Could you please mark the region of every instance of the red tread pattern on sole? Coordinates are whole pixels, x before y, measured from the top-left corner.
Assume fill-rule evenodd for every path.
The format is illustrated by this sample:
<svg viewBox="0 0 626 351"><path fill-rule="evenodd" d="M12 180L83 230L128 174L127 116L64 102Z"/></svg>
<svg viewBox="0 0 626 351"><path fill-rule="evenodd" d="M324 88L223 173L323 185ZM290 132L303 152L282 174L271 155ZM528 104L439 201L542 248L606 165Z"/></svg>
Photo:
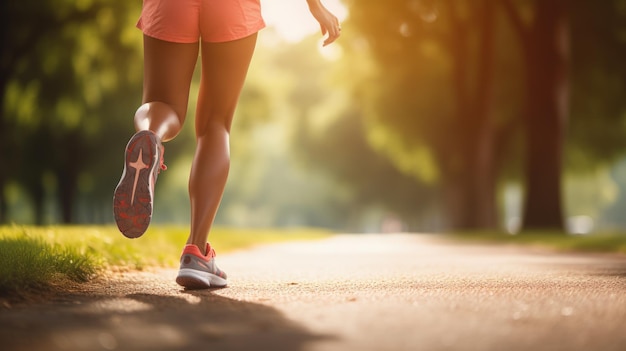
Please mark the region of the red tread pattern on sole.
<svg viewBox="0 0 626 351"><path fill-rule="evenodd" d="M129 142L125 151L125 163L122 177L114 192L114 199L113 204L114 216L119 230L126 236L130 238L136 238L142 235L147 229L151 220L153 207L152 204L153 192L150 188L150 181L153 172L157 172L156 165L158 161L158 142L155 135L151 132L147 131L141 131L134 135ZM142 161L149 166L143 169L139 169L139 177L135 179L136 169L130 165L138 160L141 151L142 157ZM135 201L132 201L131 196L136 180Z"/></svg>

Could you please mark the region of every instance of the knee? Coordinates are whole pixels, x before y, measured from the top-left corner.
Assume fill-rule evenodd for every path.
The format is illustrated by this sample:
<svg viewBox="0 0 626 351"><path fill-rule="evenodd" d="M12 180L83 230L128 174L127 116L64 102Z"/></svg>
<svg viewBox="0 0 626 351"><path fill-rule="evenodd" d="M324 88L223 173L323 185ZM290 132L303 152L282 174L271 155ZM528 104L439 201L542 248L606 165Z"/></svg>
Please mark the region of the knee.
<svg viewBox="0 0 626 351"><path fill-rule="evenodd" d="M209 116L209 118L204 118L198 121L196 128L196 137L201 138L207 136L213 138L221 136L229 136L231 128L232 114L227 115L219 115Z"/></svg>
<svg viewBox="0 0 626 351"><path fill-rule="evenodd" d="M168 141L176 137L181 130L184 122L184 115L181 115L182 111L177 111L174 107L162 102L148 102L139 107L134 118L134 122L136 130L150 130L154 132L160 137L163 142Z"/></svg>
<svg viewBox="0 0 626 351"><path fill-rule="evenodd" d="M154 101L145 103L139 107L135 114L135 120L140 122L144 120L159 121L163 122L164 121L171 123L173 122L177 122L182 125L184 118L184 111L178 111L172 106L168 104L163 102Z"/></svg>

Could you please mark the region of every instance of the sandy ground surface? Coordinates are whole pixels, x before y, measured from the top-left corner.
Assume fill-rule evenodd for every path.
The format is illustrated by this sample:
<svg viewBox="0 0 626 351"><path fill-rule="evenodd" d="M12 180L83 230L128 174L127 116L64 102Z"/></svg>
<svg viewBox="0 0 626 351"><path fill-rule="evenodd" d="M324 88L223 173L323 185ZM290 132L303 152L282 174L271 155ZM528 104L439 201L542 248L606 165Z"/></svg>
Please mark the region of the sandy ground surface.
<svg viewBox="0 0 626 351"><path fill-rule="evenodd" d="M540 250L507 246L459 245L428 235L393 234L389 235L340 235L323 241L269 245L217 257L219 265L229 274L229 287L217 290L184 291L174 283L175 270L120 273L77 287L44 301L0 307L0 349L6 350L341 350L626 350L626 256L615 255L556 254Z"/></svg>

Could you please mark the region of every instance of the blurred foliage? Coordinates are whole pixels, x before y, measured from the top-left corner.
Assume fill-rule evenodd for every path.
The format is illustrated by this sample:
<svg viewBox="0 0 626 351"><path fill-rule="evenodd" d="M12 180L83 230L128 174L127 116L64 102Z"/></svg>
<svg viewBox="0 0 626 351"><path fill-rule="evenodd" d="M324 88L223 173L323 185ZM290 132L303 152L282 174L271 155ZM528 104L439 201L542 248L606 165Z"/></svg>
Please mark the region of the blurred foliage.
<svg viewBox="0 0 626 351"><path fill-rule="evenodd" d="M596 2L581 0L571 0L571 45L572 51L571 72L571 112L568 145L568 165L571 170L577 172L592 170L599 165L608 165L623 155L626 148L626 139L624 134L626 129L626 66L623 62L626 55L626 0L611 0Z"/></svg>
<svg viewBox="0 0 626 351"><path fill-rule="evenodd" d="M504 14L503 1L394 0L385 2L365 1L346 1L350 9L349 27L355 32L348 38L342 38L349 62L346 67L354 82L351 89L366 121L370 144L394 161L397 168L421 181L429 181L435 173L437 186L444 189L455 181L450 176L457 172L468 178L480 165L467 150L486 136L493 138L494 181L523 180L519 171L523 160L521 132L525 126L523 101L528 72L523 70L524 44L514 33L516 23L511 24ZM568 169L573 173L587 172L594 174L596 167L604 167L623 154L625 110L623 95L625 76L623 63L624 47L625 0L594 2L573 0L568 2L571 31L571 121L566 152ZM487 56L481 55L485 41L483 22L486 11L490 7L496 17L493 25L495 58L487 75L481 69ZM510 1L525 26L534 20L535 0ZM475 134L481 130L472 124L484 123L484 115L490 113L486 124L493 134ZM490 100L488 109L479 110L473 109L483 96ZM481 206L481 201L465 202L465 212ZM481 89L490 89L492 78L492 96L481 95ZM365 56L368 64L357 64ZM444 209L449 218L452 211Z"/></svg>
<svg viewBox="0 0 626 351"><path fill-rule="evenodd" d="M344 83L352 84L358 77L347 78L342 70L343 65L336 60L324 58L322 49L316 47L316 38L310 38L292 46L287 46L278 52L276 61L283 75L294 77L287 97L290 105L294 107L291 118L292 130L289 144L293 146L301 165L311 174L320 173L329 176L337 182L327 202L339 217L332 221L345 230L363 230L364 216L377 212L380 221L397 216L405 224L416 230L419 224L418 218L432 203L433 189L400 172L388 158L374 150L367 141L367 133L360 110L354 107ZM309 214L312 208L306 208Z"/></svg>
<svg viewBox="0 0 626 351"><path fill-rule="evenodd" d="M511 182L519 182L524 159L521 118L525 79L523 51L497 0L419 0L344 1L351 11L339 43L320 50L317 35L294 44L285 43L269 28L262 31L233 125L231 174L218 217L218 223L252 226L323 226L358 231L378 231L386 220L399 222L398 230L436 230L445 226L447 210L443 203L447 186L480 168L471 151L484 139L476 134L476 121L489 115L484 125L488 127L495 189L503 189ZM141 32L135 28L141 2L95 0L26 0L0 3L1 50L0 55L0 221L111 223L111 195L119 176L124 145L133 131L132 114L141 102L142 58ZM571 0L571 115L567 143L567 213L585 214L615 222L626 190L616 170L607 176L608 169L624 152L625 94L626 0L589 1ZM193 123L187 123L181 136L167 145L165 160L170 169L158 179L154 222L188 222L187 180L193 149ZM485 6L494 6L493 60L487 76L479 62L486 57L479 44L485 39L481 20ZM532 21L532 0L512 0L525 21ZM192 83L188 121L192 122L198 86L199 67Z"/></svg>
<svg viewBox="0 0 626 351"><path fill-rule="evenodd" d="M350 11L349 25L355 32L341 44L346 47L347 62L355 62L365 56L370 62L366 65L345 66L352 77L358 77L350 88L361 113L366 122L368 141L376 150L390 159L400 171L438 189L441 208L450 227L491 227L496 225L495 180L515 131L511 121L515 116L514 105L519 103L519 85L495 74L514 62L515 45L511 38L496 36L504 24L495 20L492 1L423 1L395 0L387 2L372 2L347 1ZM496 43L503 46L501 52L507 53L503 60L494 60ZM503 113L493 114L502 101Z"/></svg>
<svg viewBox="0 0 626 351"><path fill-rule="evenodd" d="M2 221L7 217L7 203L5 189L11 184L27 191L35 209L35 221L41 223L44 219L44 205L46 194L53 193L58 198L54 206L60 209L62 222L71 222L79 194L89 197L100 197L114 185L113 172L108 161L112 155L110 145L123 145L128 136L132 121L129 116L139 102L142 76L141 55L141 36L132 28L140 9L140 4L133 2L112 2L99 0L66 1L65 0L2 2L2 40L0 83L2 106L0 118L0 162L3 166L0 177L2 191ZM101 210L97 202L88 202L93 211Z"/></svg>

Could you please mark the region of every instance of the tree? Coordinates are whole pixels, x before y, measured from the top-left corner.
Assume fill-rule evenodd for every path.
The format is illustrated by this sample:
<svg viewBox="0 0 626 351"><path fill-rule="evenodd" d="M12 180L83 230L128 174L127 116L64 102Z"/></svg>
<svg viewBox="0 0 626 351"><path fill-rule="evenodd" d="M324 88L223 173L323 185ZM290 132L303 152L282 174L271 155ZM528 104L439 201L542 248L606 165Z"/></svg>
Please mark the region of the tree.
<svg viewBox="0 0 626 351"><path fill-rule="evenodd" d="M356 87L360 102L366 106L370 129L379 129L384 137L372 141L402 168L402 161L421 148L428 150L448 199L447 212L455 228L488 227L493 224L495 184L502 169L518 162L502 151L520 128L524 131L521 142L524 170L520 178L525 183L524 229L546 228L563 230L562 187L565 147L569 150L571 169L594 168L623 154L624 141L623 130L610 127L623 123L624 99L626 75L622 60L626 52L623 36L626 1L620 0L599 2L557 0L553 1L530 0L442 1L399 1L351 3L351 21L360 38L367 50L360 49L359 55L372 55L374 63L373 79ZM513 98L502 99L501 90L515 91L522 87ZM515 62L518 51L522 61L518 67ZM494 85L499 98L494 102ZM521 110L517 110L517 100L521 100ZM454 104L449 106L449 97L453 97ZM506 27L500 17L509 21ZM571 115L571 128L566 130ZM357 55L349 57L352 63Z"/></svg>
<svg viewBox="0 0 626 351"><path fill-rule="evenodd" d="M540 1L532 1L533 19L529 25L523 22L521 13L511 1L505 0L503 4L507 14L517 33L523 52L526 77L526 99L523 116L526 129L525 146L526 153L525 182L526 197L524 207L523 228L528 229L549 228L562 230L564 226L563 219L561 183L563 160L563 150L566 122L568 118L569 96L569 79L568 75L569 53L569 30L567 4L567 0Z"/></svg>
<svg viewBox="0 0 626 351"><path fill-rule="evenodd" d="M563 217L561 185L565 146L568 146L571 166L578 171L594 169L603 162L610 161L622 153L625 145L623 131L612 127L623 119L626 71L622 62L626 49L626 42L620 35L626 27L624 9L626 2L619 0L596 2L559 0L515 2L511 0L503 0L502 4L509 20L516 32L523 52L526 83L524 110L522 116L525 127L525 152L526 156L525 177L526 196L523 224L524 229L550 228L563 230ZM532 13L532 20L524 21L523 13Z"/></svg>
<svg viewBox="0 0 626 351"><path fill-rule="evenodd" d="M626 41L622 34L626 29L626 0L610 0L599 2L592 2L581 0L570 1L571 65L571 104L567 143L568 153L567 165L575 171L582 171L600 166L606 166L623 156L626 145L623 128L619 127L624 123L626 107L626 67L623 63L623 59L626 55Z"/></svg>
<svg viewBox="0 0 626 351"><path fill-rule="evenodd" d="M439 229L438 218L425 219L435 206L437 193L430 184L418 182L414 177L400 172L390 159L373 149L367 140L367 132L362 115L357 108L352 111L346 111L324 129L308 137L308 145L301 153L314 165L321 167L339 181L343 189L348 189L352 213L364 212L369 208L382 208L391 216L398 218L405 226L407 230L420 231Z"/></svg>
<svg viewBox="0 0 626 351"><path fill-rule="evenodd" d="M454 229L491 228L497 226L496 190L498 167L496 156L498 126L492 117L493 103L495 32L495 10L493 1L411 1L398 0L389 2L349 2L351 27L359 34L350 45L356 45L360 55L372 55L376 69L370 81L355 87L356 93L368 119L368 128L376 130L377 140L369 140L396 163L399 168L425 179L415 167L434 168L442 190L449 226ZM412 159L413 165L405 165L407 159ZM366 44L366 50L361 49L363 40ZM357 56L352 56L349 61L357 60Z"/></svg>
<svg viewBox="0 0 626 351"><path fill-rule="evenodd" d="M126 32L138 14L139 5L131 2L110 3L100 0L88 2L60 1L23 1L2 3L2 50L0 54L0 97L2 104L0 119L0 162L4 165L0 169L0 221L6 221L7 206L4 190L8 181L18 182L30 195L34 204L37 222L42 223L44 194L51 191L44 184L54 181L63 222L72 222L80 178L111 152L102 146L101 139L115 140L120 121L129 114L128 101L129 91L136 91L129 96L139 96L141 77L139 43L129 38ZM106 172L98 179L110 179Z"/></svg>

